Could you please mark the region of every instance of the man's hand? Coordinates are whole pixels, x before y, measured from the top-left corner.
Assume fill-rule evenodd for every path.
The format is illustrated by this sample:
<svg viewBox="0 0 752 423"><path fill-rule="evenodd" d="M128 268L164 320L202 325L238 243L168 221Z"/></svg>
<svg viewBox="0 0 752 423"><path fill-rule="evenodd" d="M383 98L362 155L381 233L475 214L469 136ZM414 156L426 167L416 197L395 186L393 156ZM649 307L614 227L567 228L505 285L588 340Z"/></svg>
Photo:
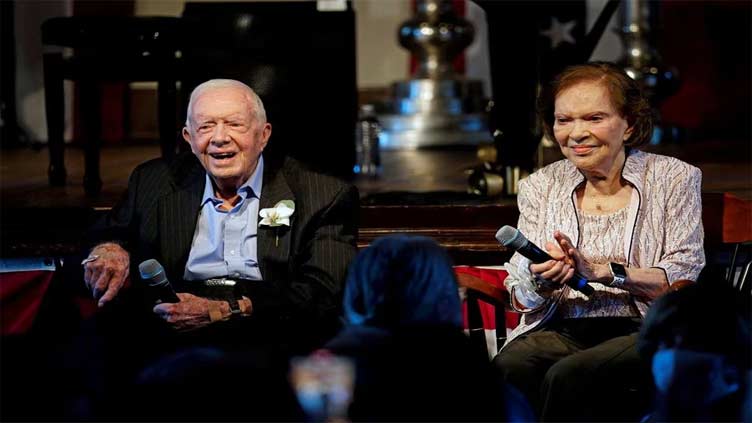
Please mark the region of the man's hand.
<svg viewBox="0 0 752 423"><path fill-rule="evenodd" d="M175 303L162 303L154 306L153 311L174 328L179 331L188 331L200 328L212 323L209 314L210 303L214 303L221 311L225 306L229 307L225 301L216 301L197 296L187 293L177 293L181 302ZM222 313L223 318L225 313Z"/></svg>
<svg viewBox="0 0 752 423"><path fill-rule="evenodd" d="M89 257L98 256L95 260L89 261L84 264L84 281L88 289L92 291L93 298L98 301L98 306L101 307L116 296L125 283L129 275L129 253L123 249L120 245L113 243L103 243L93 248Z"/></svg>

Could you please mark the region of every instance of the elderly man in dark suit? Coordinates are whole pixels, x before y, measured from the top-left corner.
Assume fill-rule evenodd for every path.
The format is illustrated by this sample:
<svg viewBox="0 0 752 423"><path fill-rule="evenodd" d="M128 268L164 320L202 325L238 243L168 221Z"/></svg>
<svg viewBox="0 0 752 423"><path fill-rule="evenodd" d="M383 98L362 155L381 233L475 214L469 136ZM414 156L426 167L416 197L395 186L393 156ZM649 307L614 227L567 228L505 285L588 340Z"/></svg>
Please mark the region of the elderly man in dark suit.
<svg viewBox="0 0 752 423"><path fill-rule="evenodd" d="M138 264L147 259L155 259L164 265L166 275L178 293L179 302L151 305L153 313L178 332L201 332L210 328L246 326L289 329L297 324L330 326L339 314L342 286L348 264L355 253L356 223L359 200L357 189L336 179L307 170L292 159L265 162L262 153L271 136L271 125L267 122L263 104L250 87L238 81L219 79L202 83L191 94L183 137L189 143L193 154L183 153L171 162L159 159L142 164L132 174L125 198L94 231L98 243L84 262L86 284L101 308L135 292L148 293L144 282L138 278Z"/></svg>

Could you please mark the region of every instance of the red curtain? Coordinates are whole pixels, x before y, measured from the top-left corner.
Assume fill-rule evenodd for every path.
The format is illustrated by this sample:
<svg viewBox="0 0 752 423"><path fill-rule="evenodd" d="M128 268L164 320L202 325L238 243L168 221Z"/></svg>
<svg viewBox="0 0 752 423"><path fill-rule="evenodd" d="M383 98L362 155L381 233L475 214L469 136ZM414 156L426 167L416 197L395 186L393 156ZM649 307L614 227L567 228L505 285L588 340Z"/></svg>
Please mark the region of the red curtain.
<svg viewBox="0 0 752 423"><path fill-rule="evenodd" d="M0 335L23 334L30 329L38 312L45 294L52 280L54 271L29 271L0 273L0 315L2 319L0 323Z"/></svg>

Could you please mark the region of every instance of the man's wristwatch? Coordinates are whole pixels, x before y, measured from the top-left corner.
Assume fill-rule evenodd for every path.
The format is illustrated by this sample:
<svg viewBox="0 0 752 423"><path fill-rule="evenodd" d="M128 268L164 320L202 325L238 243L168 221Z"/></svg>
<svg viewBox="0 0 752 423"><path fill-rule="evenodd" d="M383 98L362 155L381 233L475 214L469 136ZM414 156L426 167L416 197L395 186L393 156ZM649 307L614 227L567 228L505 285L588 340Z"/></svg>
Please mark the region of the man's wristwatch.
<svg viewBox="0 0 752 423"><path fill-rule="evenodd" d="M614 287L618 288L622 286L625 282L627 277L625 266L621 264L613 262L610 262L608 266L612 275L613 279L608 286L610 287Z"/></svg>
<svg viewBox="0 0 752 423"><path fill-rule="evenodd" d="M238 301L235 297L231 297L227 299L227 301L230 307L231 314L231 318L238 317L241 315L242 311L239 305Z"/></svg>

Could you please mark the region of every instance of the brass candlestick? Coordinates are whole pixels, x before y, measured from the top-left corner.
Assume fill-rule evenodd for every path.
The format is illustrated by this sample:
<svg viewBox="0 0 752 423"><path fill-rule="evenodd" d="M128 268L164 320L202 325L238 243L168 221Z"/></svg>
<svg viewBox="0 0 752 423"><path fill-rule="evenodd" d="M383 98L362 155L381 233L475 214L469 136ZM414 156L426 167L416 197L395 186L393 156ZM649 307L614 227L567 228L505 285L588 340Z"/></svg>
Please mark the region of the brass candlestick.
<svg viewBox="0 0 752 423"><path fill-rule="evenodd" d="M482 81L466 79L456 74L452 67L452 60L471 43L474 36L474 29L470 23L454 13L450 0L417 0L416 16L400 25L398 36L401 45L410 51L417 61L417 69L409 80L396 82L393 86L393 98L379 115L382 128L380 143L383 149L408 149L428 146L473 145L491 141L486 121L485 108L487 102L483 97Z"/></svg>

